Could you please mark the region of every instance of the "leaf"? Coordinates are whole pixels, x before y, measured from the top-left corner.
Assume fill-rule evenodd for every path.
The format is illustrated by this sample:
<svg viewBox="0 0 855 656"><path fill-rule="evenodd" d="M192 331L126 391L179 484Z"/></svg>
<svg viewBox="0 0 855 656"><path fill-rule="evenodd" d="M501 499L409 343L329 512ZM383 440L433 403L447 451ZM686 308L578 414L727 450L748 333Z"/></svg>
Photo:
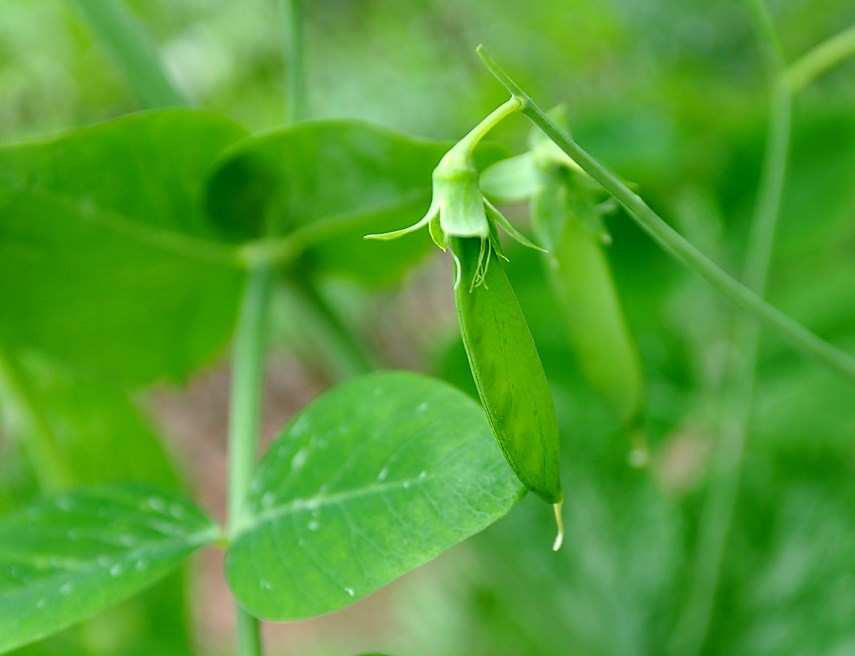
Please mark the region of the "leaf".
<svg viewBox="0 0 855 656"><path fill-rule="evenodd" d="M0 520L0 653L46 636L136 593L175 568L193 551L218 539L219 528L190 502L170 492L142 484L115 484L79 490L36 502L27 508Z"/></svg>
<svg viewBox="0 0 855 656"><path fill-rule="evenodd" d="M284 431L260 465L251 486L248 517L227 554L227 578L240 603L255 616L276 620L303 618L334 611L370 593L482 529L507 513L522 491L496 447L480 408L471 399L443 383L410 373L378 373L341 385L314 402Z"/></svg>
<svg viewBox="0 0 855 656"><path fill-rule="evenodd" d="M113 480L134 480L174 489L180 485L173 465L156 433L132 404L125 391L105 383L72 376L45 362L20 362L15 384L18 394L7 397L8 389L0 389L0 414L5 418L4 437L8 438L8 446L0 456L0 495L18 507L31 500L34 462L24 456L23 449L29 447L37 428L27 421L34 411L39 413L74 484L91 484ZM157 583L143 593L72 627L14 653L29 656L40 654L85 654L95 656L144 654L173 655L189 653L190 645L184 575L179 570ZM0 514L10 511L0 503Z"/></svg>
<svg viewBox="0 0 855 656"><path fill-rule="evenodd" d="M428 235L416 234L388 243L365 241L363 235L390 231L410 225L423 216L430 203L431 172L451 144L417 139L360 122L339 120L304 123L250 137L234 146L223 159L208 184L208 211L225 234L250 240L272 234L283 238L302 257L295 267L303 278L307 270L350 277L369 284L386 284L399 278L429 247ZM481 167L501 157L501 150L487 144L476 151L476 160Z"/></svg>
<svg viewBox="0 0 855 656"><path fill-rule="evenodd" d="M197 112L174 110L136 115L94 127L77 130L46 140L0 148L0 336L0 342L9 350L35 349L79 368L139 385L163 378L181 379L219 352L232 330L243 274L236 262L234 246L223 242L207 224L197 202L208 167L221 150L244 133L228 120Z"/></svg>
<svg viewBox="0 0 855 656"><path fill-rule="evenodd" d="M497 442L514 472L525 485L548 503L559 503L562 498L559 459L559 436L553 401L538 353L524 316L499 258L492 258L481 285L470 285L478 274L481 247L479 239L454 239L451 246L459 261L462 282L455 287L455 302L463 340L475 384Z"/></svg>

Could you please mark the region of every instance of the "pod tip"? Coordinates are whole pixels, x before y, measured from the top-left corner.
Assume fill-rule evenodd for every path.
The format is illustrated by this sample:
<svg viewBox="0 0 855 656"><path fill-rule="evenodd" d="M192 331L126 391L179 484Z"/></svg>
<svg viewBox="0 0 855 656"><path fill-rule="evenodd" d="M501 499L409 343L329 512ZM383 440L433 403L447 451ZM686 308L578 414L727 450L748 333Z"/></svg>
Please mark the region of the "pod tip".
<svg viewBox="0 0 855 656"><path fill-rule="evenodd" d="M562 547L564 539L564 529L562 513L563 504L563 500L553 504L554 515L557 527L557 533L551 549L556 553Z"/></svg>
<svg viewBox="0 0 855 656"><path fill-rule="evenodd" d="M648 466L650 459L650 453L645 433L642 429L636 429L631 434L632 447L628 455L628 461L630 465L635 468L642 468Z"/></svg>

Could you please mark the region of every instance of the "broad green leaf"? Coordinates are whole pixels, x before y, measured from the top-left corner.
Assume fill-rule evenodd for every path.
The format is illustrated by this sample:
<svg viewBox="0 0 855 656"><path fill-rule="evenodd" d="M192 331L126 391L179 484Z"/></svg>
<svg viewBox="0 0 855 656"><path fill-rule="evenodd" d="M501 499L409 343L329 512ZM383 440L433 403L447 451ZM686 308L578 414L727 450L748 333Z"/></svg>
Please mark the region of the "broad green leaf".
<svg viewBox="0 0 855 656"><path fill-rule="evenodd" d="M192 552L219 539L219 528L190 502L170 492L142 484L115 484L82 489L39 501L0 520L0 653L46 636L136 593L175 568Z"/></svg>
<svg viewBox="0 0 855 656"><path fill-rule="evenodd" d="M37 142L0 147L0 317L0 342L9 350L34 349L75 366L132 383L145 383L162 378L181 379L219 352L232 328L243 275L237 266L233 246L222 241L207 224L198 203L207 170L219 152L242 135L243 130L225 119L203 113L175 110L133 116Z"/></svg>
<svg viewBox="0 0 855 656"><path fill-rule="evenodd" d="M251 487L248 516L227 556L227 577L236 597L249 612L265 619L282 620L308 617L334 611L370 593L482 529L506 514L523 492L495 444L481 409L469 398L446 384L411 373L379 373L360 378L332 390L309 406L284 431L260 465Z"/></svg>
<svg viewBox="0 0 855 656"><path fill-rule="evenodd" d="M455 287L455 302L463 340L475 384L496 439L510 466L524 485L550 504L562 501L559 455L559 435L553 401L538 353L524 316L498 257L492 257L481 285L473 285L479 270L481 241L477 239L454 239L452 247L460 266L460 282Z"/></svg>
<svg viewBox="0 0 855 656"><path fill-rule="evenodd" d="M179 485L174 466L155 432L133 405L125 391L102 382L75 377L43 362L20 362L16 384L19 394L10 395L9 381L0 381L0 416L7 420L0 438L0 497L5 495L6 507L0 501L0 515L31 500L35 492L33 462L24 455L33 438L34 427L27 420L34 409L42 416L73 484L91 484L112 480L135 480L172 488ZM168 576L144 592L92 618L14 653L29 656L52 654L77 654L89 656L131 656L155 653L166 656L177 656L189 653L191 641L186 610L185 575L180 571ZM22 403L32 404L36 408L21 408Z"/></svg>
<svg viewBox="0 0 855 656"><path fill-rule="evenodd" d="M385 232L409 225L426 213L430 202L431 172L451 144L417 139L356 121L323 121L306 123L250 137L236 145L225 156L212 177L208 189L208 211L225 234L251 239L273 234L288 243L286 251L303 255L296 267L302 277L310 271L348 276L370 284L381 284L396 280L416 259L428 251L429 241L425 234L412 234L391 244L363 240L364 234ZM475 152L481 167L499 158L502 151L487 144Z"/></svg>

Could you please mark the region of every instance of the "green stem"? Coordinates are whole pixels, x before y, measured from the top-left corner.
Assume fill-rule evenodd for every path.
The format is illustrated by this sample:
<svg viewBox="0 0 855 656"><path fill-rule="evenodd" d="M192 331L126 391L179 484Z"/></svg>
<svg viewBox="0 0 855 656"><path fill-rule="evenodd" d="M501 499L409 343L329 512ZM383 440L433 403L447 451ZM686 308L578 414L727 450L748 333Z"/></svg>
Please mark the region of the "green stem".
<svg viewBox="0 0 855 656"><path fill-rule="evenodd" d="M28 383L26 374L12 356L0 351L0 382L10 397L28 429L24 446L27 451L41 490L47 493L68 487L74 483L74 476L66 464L62 453L58 446L55 434L48 420L41 410L41 405Z"/></svg>
<svg viewBox="0 0 855 656"><path fill-rule="evenodd" d="M301 120L305 114L305 76L303 54L304 47L303 28L303 11L301 0L282 0L281 4L285 23L284 27L286 35L285 50L286 87L288 95L286 100L287 114L287 120L289 124Z"/></svg>
<svg viewBox="0 0 855 656"><path fill-rule="evenodd" d="M292 309L301 334L307 342L315 360L324 363L324 368L336 381L342 381L371 372L377 368L377 364L366 345L362 344L345 324L314 284L310 281L296 282L289 289L289 299L293 305Z"/></svg>
<svg viewBox="0 0 855 656"><path fill-rule="evenodd" d="M175 86L166 71L155 44L121 0L69 0L72 6L95 34L145 107L154 108L169 106L185 106L189 104L186 98Z"/></svg>
<svg viewBox="0 0 855 656"><path fill-rule="evenodd" d="M684 612L675 630L670 652L676 655L692 656L700 653L707 639L726 546L739 491L747 432L753 402L760 335L757 325L744 319L734 324L734 341L736 361L731 360L728 391L723 413L724 418L713 455L709 493L702 513L693 575ZM770 34L766 27L771 22L762 2L755 2L756 26L765 43L772 83L768 134L759 193L743 268L743 282L761 297L765 291L785 179L791 127L791 94L785 77L784 65L774 32Z"/></svg>
<svg viewBox="0 0 855 656"><path fill-rule="evenodd" d="M686 240L663 220L636 194L579 146L550 119L532 100L492 59L480 45L478 51L488 69L522 104L522 113L621 203L633 219L668 253L704 279L735 306L776 333L791 345L851 381L855 383L855 358L821 339L803 326L767 303L756 294L729 275Z"/></svg>
<svg viewBox="0 0 855 656"><path fill-rule="evenodd" d="M273 271L268 267L260 267L249 271L239 316L234 346L230 404L228 465L228 532L230 539L238 533L245 516L244 506L255 464L260 432L260 416L263 385L263 372L266 332L273 276ZM239 656L257 656L261 653L258 621L236 604Z"/></svg>
<svg viewBox="0 0 855 656"><path fill-rule="evenodd" d="M793 93L799 92L812 81L837 64L849 57L855 55L855 25L854 25L821 43L809 51L788 67L786 71L786 78Z"/></svg>
<svg viewBox="0 0 855 656"><path fill-rule="evenodd" d="M495 109L467 134L454 146L452 150L460 148L470 155L481 140L504 119L512 114L520 111L522 107L522 103L518 97L513 97Z"/></svg>

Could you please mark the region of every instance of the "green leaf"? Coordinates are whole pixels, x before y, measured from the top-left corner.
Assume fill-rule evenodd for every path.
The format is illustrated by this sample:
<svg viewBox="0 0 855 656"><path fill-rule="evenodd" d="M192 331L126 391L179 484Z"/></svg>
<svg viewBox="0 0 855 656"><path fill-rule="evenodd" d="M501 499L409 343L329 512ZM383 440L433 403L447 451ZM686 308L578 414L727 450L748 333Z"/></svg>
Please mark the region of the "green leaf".
<svg viewBox="0 0 855 656"><path fill-rule="evenodd" d="M461 282L455 288L455 302L463 340L475 383L495 437L512 469L526 486L547 502L556 503L562 500L559 459L559 436L553 401L537 350L525 319L499 259L492 258L482 283L474 286L470 284L478 275L481 246L479 239L454 239L451 246L459 261Z"/></svg>
<svg viewBox="0 0 855 656"><path fill-rule="evenodd" d="M133 383L145 383L162 378L181 379L219 351L232 330L243 274L237 263L234 246L223 242L208 225L197 203L207 171L217 154L244 132L226 119L198 112L173 110L133 116L41 141L0 148L0 324L0 343L10 350L34 349L76 366Z"/></svg>
<svg viewBox="0 0 855 656"><path fill-rule="evenodd" d="M305 277L307 270L350 277L369 284L385 284L397 280L430 246L426 234L413 234L389 244L363 240L365 234L387 232L411 224L423 216L430 203L431 172L449 147L448 143L416 139L356 121L321 121L301 124L247 138L228 152L212 177L208 189L208 210L225 234L250 239L271 235L281 237L287 257L302 256L295 268ZM476 161L483 166L501 157L500 148L487 145L476 150Z"/></svg>
<svg viewBox="0 0 855 656"><path fill-rule="evenodd" d="M471 399L443 383L410 373L378 373L339 386L316 401L288 426L259 466L250 491L248 518L230 548L226 566L229 583L241 604L255 616L277 620L303 618L334 611L370 593L482 529L506 514L523 492L492 439L482 411Z"/></svg>
<svg viewBox="0 0 855 656"><path fill-rule="evenodd" d="M219 539L219 528L190 502L170 492L142 484L114 484L74 491L40 501L0 520L0 652L29 643L74 623L141 590L175 568L192 552Z"/></svg>

